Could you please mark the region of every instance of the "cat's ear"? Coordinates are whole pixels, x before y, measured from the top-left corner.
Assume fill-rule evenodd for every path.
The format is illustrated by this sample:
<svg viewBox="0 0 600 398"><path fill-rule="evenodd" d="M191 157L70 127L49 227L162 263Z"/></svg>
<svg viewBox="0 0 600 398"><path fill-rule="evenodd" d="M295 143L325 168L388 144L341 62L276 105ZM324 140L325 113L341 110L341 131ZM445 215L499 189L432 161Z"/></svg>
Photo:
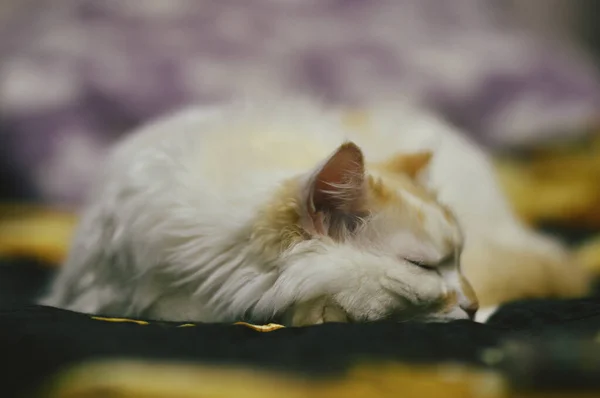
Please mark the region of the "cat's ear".
<svg viewBox="0 0 600 398"><path fill-rule="evenodd" d="M347 142L342 145L313 171L308 180L304 189L307 220L308 225L304 225L311 232L326 235L332 235L341 227L351 227L348 223L356 222L356 216L361 213L364 206L365 196L365 179L364 158L361 149L353 143Z"/></svg>
<svg viewBox="0 0 600 398"><path fill-rule="evenodd" d="M428 151L422 151L424 152L404 153L398 154L383 162L382 167L393 173L404 174L412 179L416 179L429 165L433 154Z"/></svg>

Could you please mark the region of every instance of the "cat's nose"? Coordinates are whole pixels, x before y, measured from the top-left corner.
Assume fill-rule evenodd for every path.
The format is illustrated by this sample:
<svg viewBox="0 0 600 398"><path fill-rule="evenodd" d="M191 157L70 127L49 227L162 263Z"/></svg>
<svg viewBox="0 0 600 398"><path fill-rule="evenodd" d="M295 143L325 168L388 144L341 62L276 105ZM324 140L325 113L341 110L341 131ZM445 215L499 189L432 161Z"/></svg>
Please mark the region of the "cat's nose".
<svg viewBox="0 0 600 398"><path fill-rule="evenodd" d="M475 318L475 316L479 308L477 303L471 303L467 305L461 305L461 308L466 312L469 317L470 320L474 320Z"/></svg>

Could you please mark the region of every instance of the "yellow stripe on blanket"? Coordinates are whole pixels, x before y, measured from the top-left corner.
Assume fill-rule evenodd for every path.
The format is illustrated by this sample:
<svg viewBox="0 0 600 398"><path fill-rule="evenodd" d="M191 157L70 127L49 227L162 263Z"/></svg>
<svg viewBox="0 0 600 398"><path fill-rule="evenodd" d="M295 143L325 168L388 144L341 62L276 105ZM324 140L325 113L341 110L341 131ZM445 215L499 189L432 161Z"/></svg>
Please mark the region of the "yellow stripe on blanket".
<svg viewBox="0 0 600 398"><path fill-rule="evenodd" d="M235 325L239 325L247 327L255 330L261 332L269 332L283 328L285 328L285 326L279 324L271 323L264 325L257 325L251 324L244 322L237 322L233 324Z"/></svg>
<svg viewBox="0 0 600 398"><path fill-rule="evenodd" d="M135 323L141 325L149 325L149 322L145 321L131 319L125 318L117 318L103 317L91 316L92 319L106 322L125 323Z"/></svg>
<svg viewBox="0 0 600 398"><path fill-rule="evenodd" d="M295 374L240 367L211 366L204 364L150 361L137 361L115 360L84 363L65 370L55 376L41 393L47 398L91 398L112 396L126 398L207 398L211 397L232 398L334 398L342 397L357 398L393 397L414 398L433 397L468 398L484 397L489 398L529 398L545 396L511 391L508 382L499 374L491 371L450 364L428 366L394 363L371 363L357 364L342 376L314 380ZM552 394L557 398L578 396L568 392L564 394Z"/></svg>
<svg viewBox="0 0 600 398"><path fill-rule="evenodd" d="M234 325L247 327L256 331L263 332L269 332L283 328L285 327L282 325L271 323L264 325L257 325L244 322L235 322ZM101 321L107 322L122 323L135 323L141 325L148 325L151 323L147 321L125 318L105 317L95 316L91 316L91 319ZM197 324L189 323L186 323L175 326L180 328L185 327L195 327Z"/></svg>
<svg viewBox="0 0 600 398"><path fill-rule="evenodd" d="M581 265L588 269L594 275L600 275L600 234L582 244L579 248L575 253Z"/></svg>
<svg viewBox="0 0 600 398"><path fill-rule="evenodd" d="M4 203L0 205L0 256L11 257L26 257L38 259L49 265L59 265L65 258L76 223L76 218L75 214L61 210L25 205Z"/></svg>

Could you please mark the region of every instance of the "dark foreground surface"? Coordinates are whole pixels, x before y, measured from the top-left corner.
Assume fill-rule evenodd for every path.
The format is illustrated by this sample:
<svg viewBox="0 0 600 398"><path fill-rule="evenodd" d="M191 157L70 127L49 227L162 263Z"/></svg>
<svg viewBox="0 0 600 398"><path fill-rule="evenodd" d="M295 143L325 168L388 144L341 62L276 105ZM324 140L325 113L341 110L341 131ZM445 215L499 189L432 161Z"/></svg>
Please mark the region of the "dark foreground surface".
<svg viewBox="0 0 600 398"><path fill-rule="evenodd" d="M44 281L45 273L17 272L23 264L7 263L0 266L0 287L2 303L0 310L0 384L6 397L33 391L51 375L65 367L93 359L125 358L163 360L189 360L200 363L253 365L267 369L293 371L312 377L342 374L351 365L362 360L380 361L393 360L402 362L431 364L457 362L500 371L514 384L521 388L546 389L564 389L600 388L600 297L577 300L550 300L519 302L505 306L484 325L465 321L458 321L446 324L390 323L358 324L332 324L303 328L286 328L264 333L242 325L195 324L186 326L157 322L119 322L95 319L87 315L29 304L30 292L21 287L17 296L8 286L29 286L33 289ZM31 282L25 285L23 278Z"/></svg>

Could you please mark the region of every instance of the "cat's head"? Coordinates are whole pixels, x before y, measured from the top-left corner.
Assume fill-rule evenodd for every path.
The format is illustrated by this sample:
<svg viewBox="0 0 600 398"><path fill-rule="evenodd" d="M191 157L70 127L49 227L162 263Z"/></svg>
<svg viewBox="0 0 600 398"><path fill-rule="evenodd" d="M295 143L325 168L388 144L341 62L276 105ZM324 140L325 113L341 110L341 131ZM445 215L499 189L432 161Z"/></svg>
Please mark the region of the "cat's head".
<svg viewBox="0 0 600 398"><path fill-rule="evenodd" d="M461 272L460 261L463 239L460 228L451 211L438 202L434 194L418 183L418 176L427 166L431 157L431 153L398 154L375 164L366 161L360 148L352 143L345 143L307 175L301 185L300 225L310 239L320 241L321 246L338 256L342 263L360 261L366 271L384 264L393 270L395 278L405 285L405 289L400 289L404 304L396 314L385 314L400 319L443 320L473 318L478 303L472 288ZM383 314L369 314L370 309L366 304L364 319L378 318Z"/></svg>

